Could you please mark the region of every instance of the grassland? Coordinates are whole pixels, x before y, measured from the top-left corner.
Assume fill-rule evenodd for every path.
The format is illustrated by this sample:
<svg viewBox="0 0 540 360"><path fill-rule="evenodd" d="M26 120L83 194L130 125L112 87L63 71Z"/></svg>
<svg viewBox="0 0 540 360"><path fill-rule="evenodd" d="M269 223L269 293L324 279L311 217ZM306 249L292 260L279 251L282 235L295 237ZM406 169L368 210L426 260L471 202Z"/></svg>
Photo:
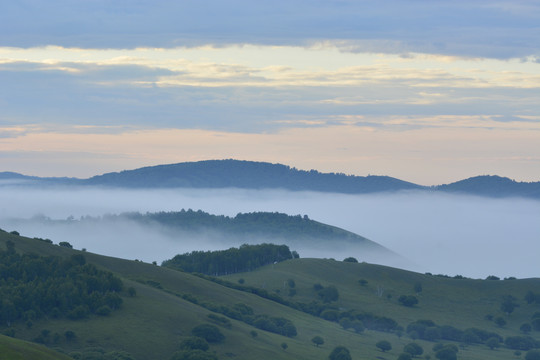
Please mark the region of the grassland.
<svg viewBox="0 0 540 360"><path fill-rule="evenodd" d="M290 338L257 329L243 322L231 319L231 328L220 328L226 340L209 348L221 359L325 359L336 345L346 345L354 359L396 359L404 345L412 341L408 336L369 330L359 334L341 328L338 323L325 320L243 291L232 289L187 273L136 261L118 259L70 249L6 233L0 233L0 248L4 249L6 240L14 241L16 251L58 256L70 256L75 253L83 253L88 261L121 277L125 286L135 288L137 294L133 297L123 294L123 307L106 318L94 316L80 321L64 319L39 319L29 328L23 323L15 323L9 328L2 324L0 331L14 331L15 337L31 341L45 329L52 334L62 334L71 329L77 336L74 341L58 340L47 345L66 353L85 351L90 348L99 348L105 351L126 351L137 359L168 359L176 351L181 340L189 336L192 328L198 324L211 322L207 317L211 312L200 304L215 304L230 307L240 303L250 306L256 314L284 317L292 321L298 330L298 335ZM223 278L235 283L242 278L246 284L275 292L292 301L308 302L317 298L312 286L316 283L336 286L340 296L335 305L341 310L355 309L393 318L405 328L410 322L421 319L431 319L439 325L451 325L461 329L476 327L498 333L502 336L519 335L519 327L540 309L538 304L526 304L523 298L528 290L540 292L540 279L503 280L499 281L456 279L421 274L370 264L341 262L323 259L294 259L246 273L231 275ZM502 348L492 351L486 345L470 345L459 350L458 359L515 359L513 350ZM510 316L500 311L502 296L513 295L520 305ZM419 304L411 308L400 305L397 299L401 294L418 296ZM374 346L378 340L389 340L394 348L383 354ZM507 325L499 327L484 318L487 314L506 318ZM295 281L296 295L289 297L287 293L289 278ZM317 348L310 340L318 334L326 342ZM431 355L432 342L416 340ZM197 299L198 304L185 300L183 294ZM416 293L413 286L419 282L423 291ZM368 282L363 287L359 282L360 278ZM259 334L256 338L249 334L254 330ZM287 350L281 348L281 343L287 343ZM537 341L539 332L532 332Z"/></svg>
<svg viewBox="0 0 540 360"><path fill-rule="evenodd" d="M43 360L67 360L71 359L69 356L56 352L44 346L29 342L1 335L0 336L0 360L37 360L35 359Z"/></svg>

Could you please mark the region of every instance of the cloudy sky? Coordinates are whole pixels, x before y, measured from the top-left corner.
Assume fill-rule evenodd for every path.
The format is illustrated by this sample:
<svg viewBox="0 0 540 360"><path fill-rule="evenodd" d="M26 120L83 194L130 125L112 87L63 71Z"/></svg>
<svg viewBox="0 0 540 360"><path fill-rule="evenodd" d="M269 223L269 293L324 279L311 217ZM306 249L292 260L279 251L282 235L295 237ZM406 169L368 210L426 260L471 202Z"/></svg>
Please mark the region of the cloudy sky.
<svg viewBox="0 0 540 360"><path fill-rule="evenodd" d="M224 1L200 0L171 1L129 0L17 0L0 2L0 171L15 171L31 175L86 177L106 172L174 162L230 158L277 162L301 168L361 175L374 174L388 175L427 185L446 183L475 175L496 174L522 181L540 181L540 3L536 1L469 1L388 0Z"/></svg>

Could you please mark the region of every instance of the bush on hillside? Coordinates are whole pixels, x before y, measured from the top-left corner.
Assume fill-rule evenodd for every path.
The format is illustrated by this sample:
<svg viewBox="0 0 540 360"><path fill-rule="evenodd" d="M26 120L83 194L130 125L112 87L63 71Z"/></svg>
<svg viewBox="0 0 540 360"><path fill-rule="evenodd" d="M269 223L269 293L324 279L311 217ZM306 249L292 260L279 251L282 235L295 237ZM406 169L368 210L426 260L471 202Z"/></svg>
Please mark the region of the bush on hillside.
<svg viewBox="0 0 540 360"><path fill-rule="evenodd" d="M392 349L391 343L385 340L381 340L375 344L377 348L378 348L383 352L384 352L388 351Z"/></svg>
<svg viewBox="0 0 540 360"><path fill-rule="evenodd" d="M183 350L197 350L206 351L209 349L209 345L207 341L203 338L199 337L191 337L184 340L180 343L180 349Z"/></svg>
<svg viewBox="0 0 540 360"><path fill-rule="evenodd" d="M418 300L415 296L411 295L402 295L398 298L398 302L402 304L403 306L412 307L417 304L418 304Z"/></svg>
<svg viewBox="0 0 540 360"><path fill-rule="evenodd" d="M218 360L217 356L215 354L207 352L200 350L185 350L183 351L179 351L174 353L170 360Z"/></svg>
<svg viewBox="0 0 540 360"><path fill-rule="evenodd" d="M316 336L312 338L311 341L312 342L318 347L319 347L319 346L324 344L324 339L320 336Z"/></svg>
<svg viewBox="0 0 540 360"><path fill-rule="evenodd" d="M207 324L202 324L193 328L191 332L193 336L199 337L205 340L210 343L218 343L224 341L225 337L221 332L215 325Z"/></svg>
<svg viewBox="0 0 540 360"><path fill-rule="evenodd" d="M422 355L424 351L422 347L418 344L413 342L404 346L403 350L405 353L409 353L412 357L414 357Z"/></svg>
<svg viewBox="0 0 540 360"><path fill-rule="evenodd" d="M339 293L336 287L332 285L329 285L331 286L324 287L318 291L318 295L324 303L328 303L339 300Z"/></svg>
<svg viewBox="0 0 540 360"><path fill-rule="evenodd" d="M342 346L338 346L333 349L328 358L330 360L352 360L350 353L350 352L346 347Z"/></svg>

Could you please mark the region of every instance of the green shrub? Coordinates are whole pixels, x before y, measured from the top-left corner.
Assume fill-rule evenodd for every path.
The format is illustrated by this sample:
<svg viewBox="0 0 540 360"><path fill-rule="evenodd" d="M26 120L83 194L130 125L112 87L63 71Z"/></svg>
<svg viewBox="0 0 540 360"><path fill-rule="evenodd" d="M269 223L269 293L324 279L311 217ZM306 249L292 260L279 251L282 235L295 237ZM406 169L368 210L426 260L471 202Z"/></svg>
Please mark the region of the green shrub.
<svg viewBox="0 0 540 360"><path fill-rule="evenodd" d="M204 339L210 343L218 343L223 341L225 337L216 326L209 324L202 324L193 328L191 332L193 336L199 337Z"/></svg>
<svg viewBox="0 0 540 360"><path fill-rule="evenodd" d="M183 350L199 350L206 351L209 349L209 345L207 341L203 338L199 337L190 337L190 338L183 340L180 344L180 349Z"/></svg>
<svg viewBox="0 0 540 360"><path fill-rule="evenodd" d="M403 306L412 307L417 304L418 304L418 300L415 296L411 295L402 295L398 298L398 302L402 304Z"/></svg>
<svg viewBox="0 0 540 360"><path fill-rule="evenodd" d="M214 354L200 350L190 350L186 351L183 351L175 352L171 358L169 359L172 360L218 360L217 356Z"/></svg>
<svg viewBox="0 0 540 360"><path fill-rule="evenodd" d="M385 340L381 340L375 344L377 348L378 348L383 352L384 352L388 351L392 349L391 343Z"/></svg>
<svg viewBox="0 0 540 360"><path fill-rule="evenodd" d="M352 360L350 353L350 352L346 347L342 346L336 346L330 354L328 358L330 359L328 360Z"/></svg>
<svg viewBox="0 0 540 360"><path fill-rule="evenodd" d="M112 311L110 307L106 305L105 305L98 308L95 313L98 315L102 316L106 316L110 315L111 311Z"/></svg>

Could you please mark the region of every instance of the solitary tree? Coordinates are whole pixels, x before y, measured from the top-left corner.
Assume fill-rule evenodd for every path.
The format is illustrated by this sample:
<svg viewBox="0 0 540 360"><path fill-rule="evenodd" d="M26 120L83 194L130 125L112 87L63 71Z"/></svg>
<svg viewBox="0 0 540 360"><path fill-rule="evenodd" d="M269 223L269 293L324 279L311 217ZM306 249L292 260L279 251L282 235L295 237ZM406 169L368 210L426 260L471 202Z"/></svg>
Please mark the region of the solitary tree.
<svg viewBox="0 0 540 360"><path fill-rule="evenodd" d="M76 335L73 331L69 330L68 330L66 331L65 331L64 335L66 339L66 341L70 342L76 339Z"/></svg>
<svg viewBox="0 0 540 360"><path fill-rule="evenodd" d="M515 301L514 297L510 295L504 297L500 307L501 310L509 315L513 312L515 308L519 306Z"/></svg>
<svg viewBox="0 0 540 360"><path fill-rule="evenodd" d="M411 360L412 358L411 354L407 353L401 353L397 359L398 360Z"/></svg>
<svg viewBox="0 0 540 360"><path fill-rule="evenodd" d="M323 302L328 303L333 301L337 301L339 297L339 293L336 287L332 285L330 285L318 291L318 295L322 298Z"/></svg>
<svg viewBox="0 0 540 360"><path fill-rule="evenodd" d="M363 322L359 320L355 320L351 322L351 326L355 333L362 333L365 329Z"/></svg>
<svg viewBox="0 0 540 360"><path fill-rule="evenodd" d="M507 323L505 319L501 317L498 317L494 319L495 324L500 327L504 327L506 324Z"/></svg>
<svg viewBox="0 0 540 360"><path fill-rule="evenodd" d="M225 337L216 326L209 324L202 324L197 326L192 329L192 335L203 338L210 343L218 343L224 340Z"/></svg>
<svg viewBox="0 0 540 360"><path fill-rule="evenodd" d="M376 343L376 347L380 349L383 353L384 352L388 351L392 349L391 343L385 340L382 340Z"/></svg>
<svg viewBox="0 0 540 360"><path fill-rule="evenodd" d="M537 295L531 291L528 291L524 298L528 305L536 301L537 299Z"/></svg>
<svg viewBox="0 0 540 360"><path fill-rule="evenodd" d="M500 340L496 337L492 337L486 340L486 345L492 350L500 347Z"/></svg>
<svg viewBox="0 0 540 360"><path fill-rule="evenodd" d="M285 350L289 347L288 346L287 343L283 342L281 345L282 349Z"/></svg>
<svg viewBox="0 0 540 360"><path fill-rule="evenodd" d="M349 350L346 347L342 346L338 346L333 349L329 356L329 360L352 360Z"/></svg>
<svg viewBox="0 0 540 360"><path fill-rule="evenodd" d="M316 336L311 339L311 340L318 348L319 346L324 344L324 339L320 336Z"/></svg>
<svg viewBox="0 0 540 360"><path fill-rule="evenodd" d="M398 298L398 302L399 302L403 305L408 307L412 307L417 304L418 304L418 300L415 296L409 295L402 295Z"/></svg>
<svg viewBox="0 0 540 360"><path fill-rule="evenodd" d="M442 360L457 360L457 348L455 348L448 346L443 346L442 348L437 351L436 350L435 356L437 359Z"/></svg>
<svg viewBox="0 0 540 360"><path fill-rule="evenodd" d="M413 342L406 345L405 345L403 350L405 353L409 353L412 357L414 357L422 355L424 350L423 349L419 344Z"/></svg>

